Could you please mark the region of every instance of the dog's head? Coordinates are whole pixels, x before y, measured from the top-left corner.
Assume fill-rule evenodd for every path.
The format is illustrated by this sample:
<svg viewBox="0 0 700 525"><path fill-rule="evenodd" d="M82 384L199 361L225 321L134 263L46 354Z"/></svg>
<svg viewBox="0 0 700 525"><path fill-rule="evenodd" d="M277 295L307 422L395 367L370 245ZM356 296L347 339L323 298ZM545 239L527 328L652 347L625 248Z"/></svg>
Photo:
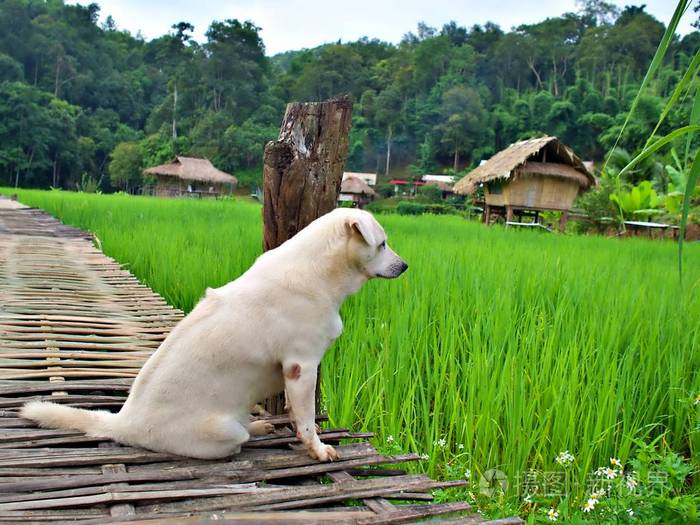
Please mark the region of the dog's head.
<svg viewBox="0 0 700 525"><path fill-rule="evenodd" d="M377 277L386 278L395 278L402 274L408 267L407 263L390 248L387 243L387 237L383 229L370 213L361 210L351 209L345 209L345 227L349 240L349 256L357 267L369 278Z"/></svg>

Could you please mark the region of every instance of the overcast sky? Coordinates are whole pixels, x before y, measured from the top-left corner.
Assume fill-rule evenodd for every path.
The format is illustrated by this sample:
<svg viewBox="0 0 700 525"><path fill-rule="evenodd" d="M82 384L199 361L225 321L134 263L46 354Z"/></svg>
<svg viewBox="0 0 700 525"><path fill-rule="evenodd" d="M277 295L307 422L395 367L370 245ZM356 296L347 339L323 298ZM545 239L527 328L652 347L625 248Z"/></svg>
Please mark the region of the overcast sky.
<svg viewBox="0 0 700 525"><path fill-rule="evenodd" d="M493 21L506 30L524 23L533 23L577 9L575 0L501 0L497 2L486 2L482 0L359 0L339 2L328 0L206 0L197 1L177 0L80 0L72 2L86 5L95 1L101 6L101 20L111 14L119 28L128 30L134 34L140 31L147 40L167 33L172 25L180 21L186 21L195 25L195 38L201 42L205 41L204 34L211 21L232 18L252 21L262 29L261 34L269 56L283 51L314 47L327 42L352 41L364 36L397 43L406 32L415 30L417 23L421 21L438 28L452 19L464 27ZM676 2L672 0L654 0L628 1L611 0L618 5L647 3L647 11L666 24L671 18ZM694 18L692 7L681 22L680 33L685 34L692 30L691 23Z"/></svg>

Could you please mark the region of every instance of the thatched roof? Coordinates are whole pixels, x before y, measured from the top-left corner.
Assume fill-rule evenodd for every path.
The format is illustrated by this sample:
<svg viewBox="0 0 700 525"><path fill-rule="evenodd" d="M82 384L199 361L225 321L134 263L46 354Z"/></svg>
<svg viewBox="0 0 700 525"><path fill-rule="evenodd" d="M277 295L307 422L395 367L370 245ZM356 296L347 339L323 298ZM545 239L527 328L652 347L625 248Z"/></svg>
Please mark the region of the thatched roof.
<svg viewBox="0 0 700 525"><path fill-rule="evenodd" d="M237 184L237 178L215 168L208 159L178 156L175 161L143 170L145 174L176 177L184 180L216 183Z"/></svg>
<svg viewBox="0 0 700 525"><path fill-rule="evenodd" d="M356 176L348 176L342 181L340 193L351 194L362 194L375 197L376 193L364 180Z"/></svg>
<svg viewBox="0 0 700 525"><path fill-rule="evenodd" d="M377 173L348 172L343 172L343 180L349 177L355 177L359 178L364 181L371 186L376 184Z"/></svg>
<svg viewBox="0 0 700 525"><path fill-rule="evenodd" d="M562 143L555 137L547 136L539 138L531 139L517 142L492 157L467 175L455 184L454 191L461 194L467 194L472 193L478 184L497 179L508 179L519 174L538 174L578 181L582 189L586 189L596 183L592 174L588 171L579 157L567 146Z"/></svg>

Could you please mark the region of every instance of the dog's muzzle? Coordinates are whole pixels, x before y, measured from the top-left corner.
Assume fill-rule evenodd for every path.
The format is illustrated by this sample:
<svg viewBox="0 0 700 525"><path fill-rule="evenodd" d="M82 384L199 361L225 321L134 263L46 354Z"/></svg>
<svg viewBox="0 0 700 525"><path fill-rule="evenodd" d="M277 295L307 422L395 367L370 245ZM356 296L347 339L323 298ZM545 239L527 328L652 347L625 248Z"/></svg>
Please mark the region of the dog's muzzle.
<svg viewBox="0 0 700 525"><path fill-rule="evenodd" d="M378 277L389 278L389 279L398 277L408 269L408 265L404 260L399 260L399 261L390 265L387 271L383 274L378 275Z"/></svg>

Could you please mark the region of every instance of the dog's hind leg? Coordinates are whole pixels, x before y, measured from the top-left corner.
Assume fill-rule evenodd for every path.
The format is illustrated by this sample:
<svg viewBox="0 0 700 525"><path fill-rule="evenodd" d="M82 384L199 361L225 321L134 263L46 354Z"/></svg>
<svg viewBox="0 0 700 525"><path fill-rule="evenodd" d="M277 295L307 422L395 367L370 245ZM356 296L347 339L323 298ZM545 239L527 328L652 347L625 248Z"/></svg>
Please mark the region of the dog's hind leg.
<svg viewBox="0 0 700 525"><path fill-rule="evenodd" d="M248 427L248 431L251 436L259 436L266 435L272 433L275 429L274 425L270 423L263 420L258 420L254 421L251 421Z"/></svg>
<svg viewBox="0 0 700 525"><path fill-rule="evenodd" d="M198 427L198 432L201 439L197 444L197 457L206 458L219 458L239 453L241 449L241 445L250 439L250 434L245 426L236 418L230 415L224 416L211 416L206 418Z"/></svg>

